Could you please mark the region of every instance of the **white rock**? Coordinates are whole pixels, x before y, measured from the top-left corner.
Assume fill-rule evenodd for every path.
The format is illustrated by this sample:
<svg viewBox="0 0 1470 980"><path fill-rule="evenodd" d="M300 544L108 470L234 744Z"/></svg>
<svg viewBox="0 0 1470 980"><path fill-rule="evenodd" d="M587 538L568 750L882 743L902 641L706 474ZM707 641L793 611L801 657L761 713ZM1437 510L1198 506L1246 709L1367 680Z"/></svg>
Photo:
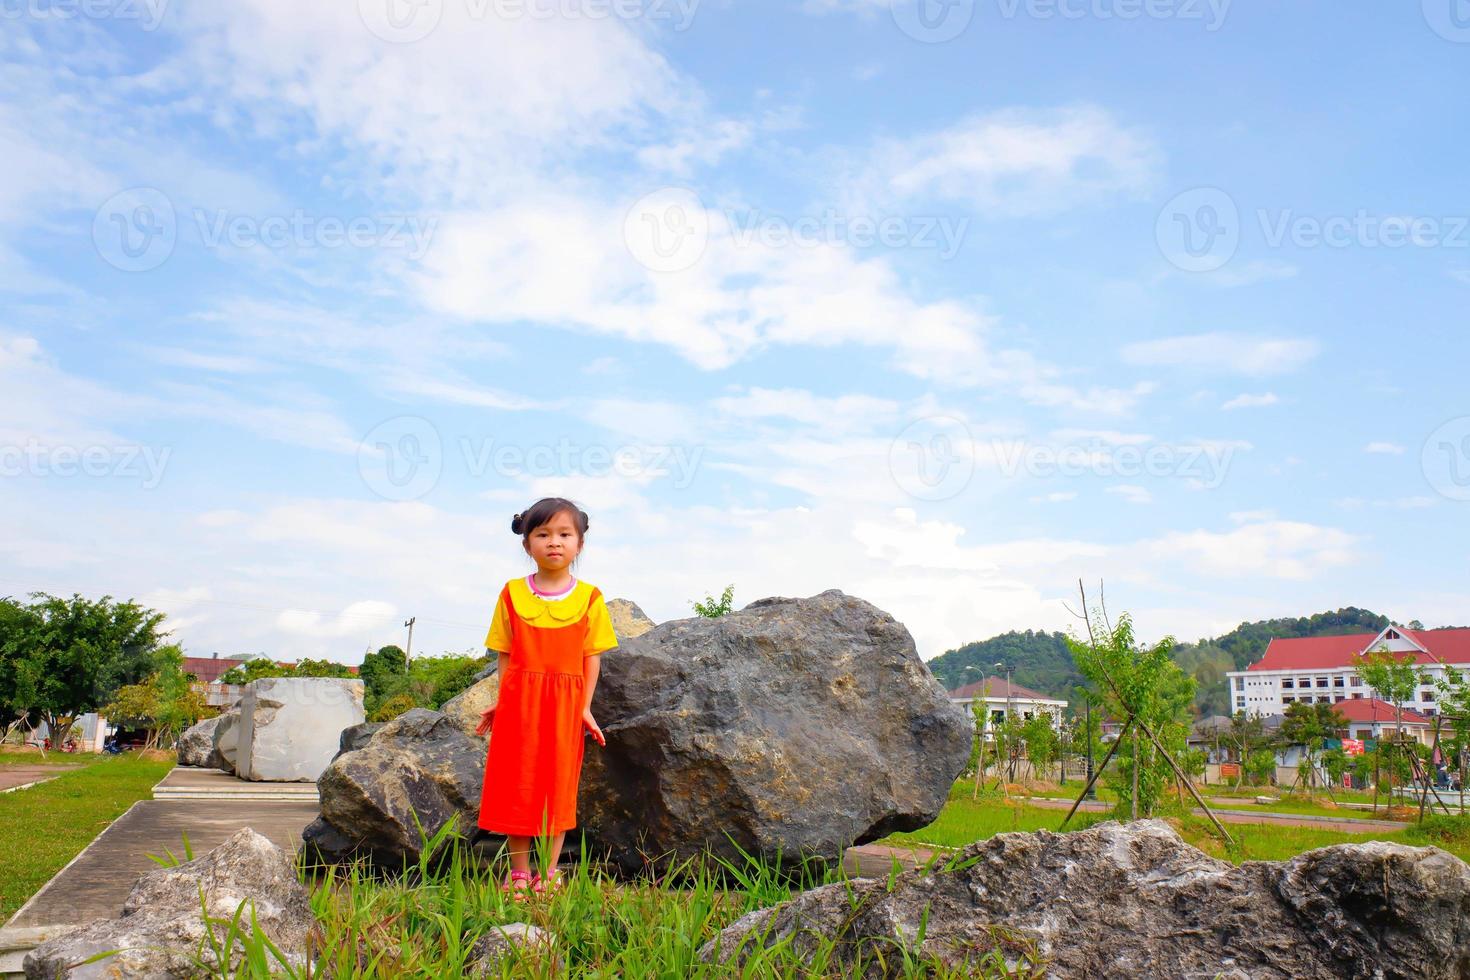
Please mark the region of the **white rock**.
<svg viewBox="0 0 1470 980"><path fill-rule="evenodd" d="M236 771L241 778L257 781L316 781L338 750L341 731L364 721L364 683L357 679L280 677L259 679L250 683L241 698Z"/></svg>

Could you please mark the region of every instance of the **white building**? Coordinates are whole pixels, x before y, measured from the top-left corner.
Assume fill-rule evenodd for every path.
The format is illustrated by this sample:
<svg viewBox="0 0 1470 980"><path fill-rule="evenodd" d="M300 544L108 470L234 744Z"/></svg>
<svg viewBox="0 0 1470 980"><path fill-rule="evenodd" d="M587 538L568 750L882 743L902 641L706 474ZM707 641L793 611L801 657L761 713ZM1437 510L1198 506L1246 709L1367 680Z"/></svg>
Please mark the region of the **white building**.
<svg viewBox="0 0 1470 980"><path fill-rule="evenodd" d="M1367 652L1384 648L1398 654L1411 653L1426 678L1412 697L1399 705L1430 717L1437 713L1435 680L1444 678L1447 668L1454 668L1470 676L1470 629L1413 630L1393 625L1376 634L1366 633L1291 639L1272 638L1262 659L1245 670L1226 673L1233 710L1261 716L1282 715L1290 703L1338 703L1379 697L1354 671L1354 659Z"/></svg>
<svg viewBox="0 0 1470 980"><path fill-rule="evenodd" d="M988 733L993 725L1003 723L1009 711L1013 711L1016 717L1024 721L1042 714L1050 716L1054 727L1061 727L1067 702L1034 691L1015 684L1009 684L1005 678L993 676L965 685L948 693L949 700L971 712L971 703L982 696L986 704L986 722L984 731Z"/></svg>

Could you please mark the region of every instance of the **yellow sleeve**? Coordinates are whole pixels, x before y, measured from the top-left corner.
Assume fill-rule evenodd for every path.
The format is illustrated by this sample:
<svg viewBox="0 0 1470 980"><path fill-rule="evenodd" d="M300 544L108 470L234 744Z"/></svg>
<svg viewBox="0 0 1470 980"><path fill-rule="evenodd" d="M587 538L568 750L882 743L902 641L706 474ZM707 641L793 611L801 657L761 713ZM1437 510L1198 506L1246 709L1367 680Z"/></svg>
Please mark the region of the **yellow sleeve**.
<svg viewBox="0 0 1470 980"><path fill-rule="evenodd" d="M503 590L497 601L491 624L485 640L485 648L501 653L509 653L511 649L511 632L508 612L505 607L505 594Z"/></svg>
<svg viewBox="0 0 1470 980"><path fill-rule="evenodd" d="M588 606L588 627L584 648L584 656L598 655L616 647L618 643L611 624L610 614L600 593Z"/></svg>

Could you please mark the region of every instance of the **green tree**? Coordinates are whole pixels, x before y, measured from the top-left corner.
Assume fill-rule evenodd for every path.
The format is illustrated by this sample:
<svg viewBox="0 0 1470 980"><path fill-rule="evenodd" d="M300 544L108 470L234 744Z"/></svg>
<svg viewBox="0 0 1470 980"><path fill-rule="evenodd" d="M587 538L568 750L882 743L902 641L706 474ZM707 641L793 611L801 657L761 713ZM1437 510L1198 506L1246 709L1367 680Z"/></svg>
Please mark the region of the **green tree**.
<svg viewBox="0 0 1470 980"><path fill-rule="evenodd" d="M261 657L251 659L235 666L221 675L219 682L224 684L241 685L263 678L293 676L296 669L279 664L268 658Z"/></svg>
<svg viewBox="0 0 1470 980"><path fill-rule="evenodd" d="M160 668L147 678L136 684L122 686L108 703L98 710L111 723L128 728L141 728L147 730L145 749L173 743L184 729L198 721L207 709L204 696L192 687L189 676L182 669L182 652L178 646L171 645L160 650Z"/></svg>
<svg viewBox="0 0 1470 980"><path fill-rule="evenodd" d="M299 661L290 676L321 678L351 678L355 675L347 665L323 659L313 659L307 658Z"/></svg>
<svg viewBox="0 0 1470 980"><path fill-rule="evenodd" d="M1060 739L1049 714L1042 712L1025 721L1021 726L1020 739L1024 743L1026 756L1031 767L1034 778L1043 778L1043 772L1049 769L1056 761L1059 755Z"/></svg>
<svg viewBox="0 0 1470 980"><path fill-rule="evenodd" d="M1336 736L1338 731L1347 727L1348 721L1334 705L1324 703L1308 704L1301 701L1287 705L1280 729L1280 737L1286 744L1300 746L1301 753L1296 784L1304 786L1310 797L1316 784L1317 754L1325 740Z"/></svg>
<svg viewBox="0 0 1470 980"><path fill-rule="evenodd" d="M715 599L707 594L705 601L692 603L693 610L700 616L708 618L716 618L726 615L732 611L734 588L732 583L724 589L719 600Z"/></svg>
<svg viewBox="0 0 1470 980"><path fill-rule="evenodd" d="M25 605L5 599L6 609L0 619L0 675L7 682L0 689L0 702L13 714L32 711L57 738L64 738L80 715L98 709L126 685L140 682L160 667L164 614L129 601L117 602L110 595L91 601L76 593L68 600L35 591Z"/></svg>
<svg viewBox="0 0 1470 980"><path fill-rule="evenodd" d="M407 686L408 674L406 653L397 645L387 645L365 655L358 674L365 684L365 709L370 715L384 701Z"/></svg>
<svg viewBox="0 0 1470 980"><path fill-rule="evenodd" d="M1251 752L1244 765L1244 770L1251 780L1252 784L1258 786L1266 784L1274 778L1276 767L1276 755L1270 748L1258 748Z"/></svg>
<svg viewBox="0 0 1470 980"><path fill-rule="evenodd" d="M1329 793L1342 785L1344 776L1349 769L1351 760L1340 747L1327 749L1322 755L1321 763L1329 782Z"/></svg>
<svg viewBox="0 0 1470 980"><path fill-rule="evenodd" d="M1398 654L1381 647L1354 658L1354 670L1381 700L1389 702L1394 708L1395 731L1391 737L1378 739L1380 743L1386 742L1390 750L1381 757L1393 760L1389 767L1388 791L1391 798L1394 788L1394 778L1399 772L1407 770L1408 760L1403 757L1401 767L1398 761L1402 755L1401 743L1405 741L1402 730L1402 702L1412 700L1420 684L1426 682L1427 678L1417 665L1415 656L1411 651Z"/></svg>
<svg viewBox="0 0 1470 980"><path fill-rule="evenodd" d="M1446 667L1446 677L1436 680L1441 715L1448 724L1448 737L1442 736L1442 746L1447 757L1452 760L1458 773L1458 781L1461 788L1460 801L1461 815L1465 813L1464 789L1467 775L1467 758L1470 754L1470 677L1452 667Z"/></svg>
<svg viewBox="0 0 1470 980"><path fill-rule="evenodd" d="M1148 726L1161 743L1158 748L1135 725L1116 753L1117 768L1104 775L1120 800L1115 811L1119 817L1152 815L1173 772L1159 747L1173 755L1186 748L1195 682L1170 659L1174 639L1168 636L1148 647L1136 642L1131 617L1125 612L1110 630L1099 614L1089 611L1094 618L1090 631L1092 642L1069 637L1068 642L1079 671L1090 681L1094 700L1116 718L1135 718Z"/></svg>
<svg viewBox="0 0 1470 980"><path fill-rule="evenodd" d="M1246 773L1246 763L1252 752L1265 746L1268 740L1265 734L1263 720L1257 715L1249 715L1242 709L1236 712L1232 718L1227 740L1235 760L1240 768L1235 784L1238 789Z"/></svg>

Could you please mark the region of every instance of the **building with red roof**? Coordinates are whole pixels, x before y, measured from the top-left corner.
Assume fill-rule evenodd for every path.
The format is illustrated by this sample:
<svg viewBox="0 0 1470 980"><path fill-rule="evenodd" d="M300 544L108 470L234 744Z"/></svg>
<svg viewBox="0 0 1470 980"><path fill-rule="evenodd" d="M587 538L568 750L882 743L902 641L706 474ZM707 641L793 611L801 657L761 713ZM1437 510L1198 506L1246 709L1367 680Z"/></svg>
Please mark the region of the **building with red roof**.
<svg viewBox="0 0 1470 980"><path fill-rule="evenodd" d="M967 684L948 692L949 700L970 710L973 702L983 697L986 705L986 718L985 731L989 732L992 724L1001 724L1010 712L1022 720L1029 720L1041 714L1051 716L1054 726L1060 726L1067 704L1065 700L1057 699L1013 683L999 676L992 676Z"/></svg>
<svg viewBox="0 0 1470 980"><path fill-rule="evenodd" d="M1413 696L1400 704L1421 719L1431 719L1438 712L1436 681L1444 678L1451 668L1470 674L1470 629L1413 630L1394 624L1376 634L1364 633L1292 639L1272 638L1262 658L1245 670L1226 673L1234 710L1262 716L1281 715L1291 703L1332 703L1356 720L1358 714L1372 709L1355 703L1384 705L1391 716L1394 707L1378 699L1380 694L1365 685L1354 669L1358 658L1371 651L1384 650L1412 658L1425 675Z"/></svg>

